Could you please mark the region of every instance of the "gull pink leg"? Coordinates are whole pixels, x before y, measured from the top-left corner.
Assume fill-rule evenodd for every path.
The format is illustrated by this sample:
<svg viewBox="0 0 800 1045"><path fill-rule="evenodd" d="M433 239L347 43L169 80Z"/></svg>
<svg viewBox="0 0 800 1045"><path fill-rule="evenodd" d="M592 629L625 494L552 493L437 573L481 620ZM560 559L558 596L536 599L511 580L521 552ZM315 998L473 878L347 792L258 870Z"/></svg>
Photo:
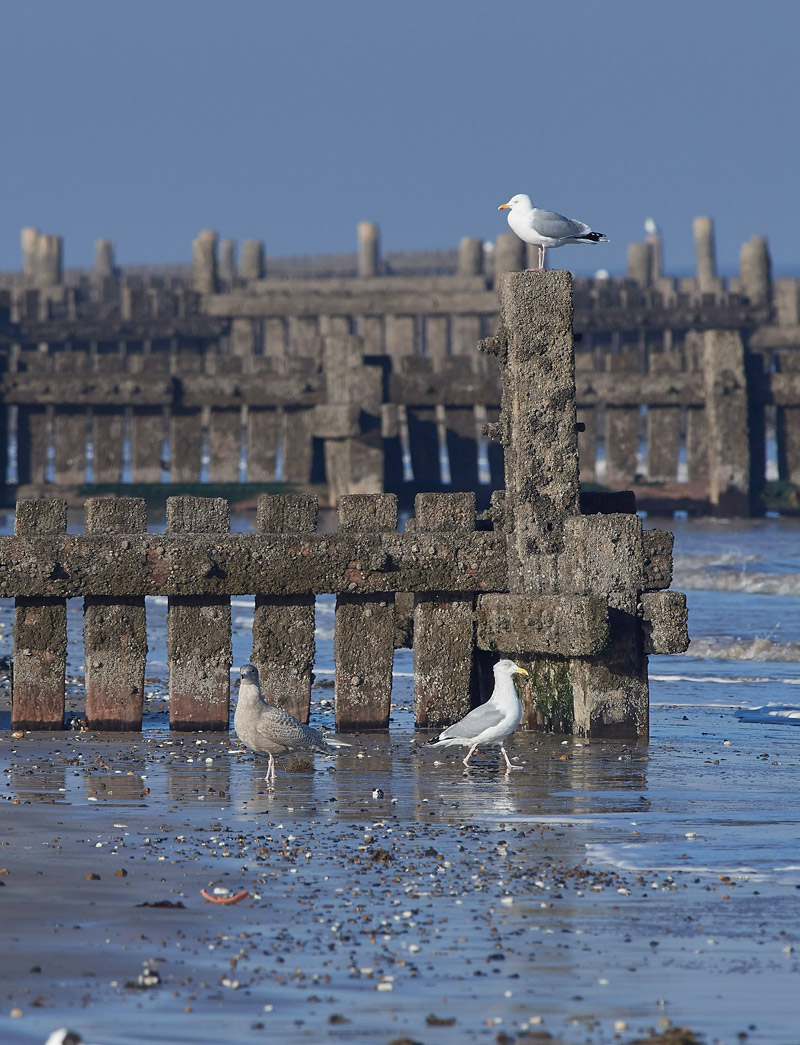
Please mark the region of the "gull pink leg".
<svg viewBox="0 0 800 1045"><path fill-rule="evenodd" d="M516 766L512 765L509 759L505 749L501 744L500 749L505 759L507 767L507 770L517 770L524 768L521 766Z"/></svg>
<svg viewBox="0 0 800 1045"><path fill-rule="evenodd" d="M464 766L469 766L469 759L476 749L478 745L476 744L471 747L463 761Z"/></svg>

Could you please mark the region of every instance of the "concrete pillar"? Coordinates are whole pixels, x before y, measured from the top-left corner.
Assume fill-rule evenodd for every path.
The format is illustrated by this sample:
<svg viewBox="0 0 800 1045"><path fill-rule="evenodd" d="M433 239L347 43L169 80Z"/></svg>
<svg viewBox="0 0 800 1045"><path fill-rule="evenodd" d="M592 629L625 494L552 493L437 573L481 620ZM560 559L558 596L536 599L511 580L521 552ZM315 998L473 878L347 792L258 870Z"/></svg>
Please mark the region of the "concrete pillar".
<svg viewBox="0 0 800 1045"><path fill-rule="evenodd" d="M730 330L706 330L703 336L704 355L703 360L709 459L709 494L714 513L722 516L750 514L750 441L744 347L739 332Z"/></svg>
<svg viewBox="0 0 800 1045"><path fill-rule="evenodd" d="M480 239L464 237L460 241L458 253L458 276L466 276L481 275L483 271L483 244Z"/></svg>
<svg viewBox="0 0 800 1045"><path fill-rule="evenodd" d="M435 362L446 358L449 354L449 317L445 315L429 315L424 316L425 328L425 337L426 355Z"/></svg>
<svg viewBox="0 0 800 1045"><path fill-rule="evenodd" d="M170 729L184 731L228 731L229 721L230 671L232 662L230 597L210 595L169 596L167 612L167 645L169 669L170 709ZM229 532L229 508L224 498L168 497L167 502L167 533L185 535ZM206 564L209 571L215 568L213 561Z"/></svg>
<svg viewBox="0 0 800 1045"><path fill-rule="evenodd" d="M502 367L503 409L497 432L505 448L506 494L494 504L495 526L509 535L509 595L496 596L494 622L485 622L480 648L487 649L493 631L498 635L496 649L522 658L531 675L523 702L523 724L591 736L643 737L648 731L647 661L638 601L647 584L641 520L632 514L582 516L579 511L578 460L572 320L571 276L566 272L509 274L500 281L501 334L485 347L497 353ZM541 633L530 635L532 620L541 626L540 596L552 599L552 612L588 622L594 630L579 647L571 627L555 648L541 644ZM607 612L607 629L599 614Z"/></svg>
<svg viewBox="0 0 800 1045"><path fill-rule="evenodd" d="M716 262L715 241L713 219L706 217L695 217L693 224L697 263L697 278L698 288L701 293L713 293L717 291L719 286L716 273Z"/></svg>
<svg viewBox="0 0 800 1045"><path fill-rule="evenodd" d="M265 339L264 354L273 357L281 358L287 355L287 322L285 317L266 317L264 325L264 335Z"/></svg>
<svg viewBox="0 0 800 1045"><path fill-rule="evenodd" d="M95 242L95 260L92 273L93 279L97 280L112 279L115 274L114 243L111 240L103 239L97 239Z"/></svg>
<svg viewBox="0 0 800 1045"><path fill-rule="evenodd" d="M199 482L200 474L203 436L201 411L197 409L183 409L172 407L170 419L170 482Z"/></svg>
<svg viewBox="0 0 800 1045"><path fill-rule="evenodd" d="M136 407L131 408L130 416L131 464L131 478L134 483L161 483L164 435L164 422L162 409L157 407ZM97 446L95 452L97 463Z"/></svg>
<svg viewBox="0 0 800 1045"><path fill-rule="evenodd" d="M762 236L754 236L743 244L740 253L740 278L742 291L752 304L759 305L770 305L772 297L771 276L771 261L766 239Z"/></svg>
<svg viewBox="0 0 800 1045"><path fill-rule="evenodd" d="M411 315L398 315L386 314L385 319L385 354L395 357L412 356L415 352L415 317Z"/></svg>
<svg viewBox="0 0 800 1045"><path fill-rule="evenodd" d="M648 248L650 257L649 264L650 279L652 284L663 277L663 248L661 236L657 233L652 233L647 235L645 242Z"/></svg>
<svg viewBox="0 0 800 1045"><path fill-rule="evenodd" d="M220 279L229 287L233 285L236 277L236 246L234 240L226 238L220 241L219 248L219 261L218 274Z"/></svg>
<svg viewBox="0 0 800 1045"><path fill-rule="evenodd" d="M217 233L212 230L205 230L193 241L192 284L194 290L202 294L211 294L216 292L218 288L217 267Z"/></svg>
<svg viewBox="0 0 800 1045"><path fill-rule="evenodd" d="M59 730L63 729L67 642L66 619L66 600L62 598L42 598L20 597L15 599L13 638L13 661L14 665L11 722L11 730ZM66 500L23 500L16 503L15 534L22 537L66 534Z"/></svg>
<svg viewBox="0 0 800 1045"><path fill-rule="evenodd" d="M474 597L468 594L418 592L414 599L414 679L415 725L419 728L440 728L461 718L470 710L475 689L473 678L473 627ZM475 495L471 492L448 494L417 494L415 501L415 515L411 529L423 539L427 534L445 532L470 532L475 530Z"/></svg>
<svg viewBox="0 0 800 1045"><path fill-rule="evenodd" d="M379 275L381 267L380 252L379 229L378 225L372 222L363 221L358 223L357 229L358 247L358 275L362 278L374 277Z"/></svg>
<svg viewBox="0 0 800 1045"><path fill-rule="evenodd" d="M452 349L453 355L466 356L473 359L477 357L477 347L482 335L482 317L477 314L454 314L451 319L451 327Z"/></svg>
<svg viewBox="0 0 800 1045"><path fill-rule="evenodd" d="M497 235L494 256L494 278L496 283L502 274L521 270L525 268L525 243L513 233L505 233Z"/></svg>
<svg viewBox="0 0 800 1045"><path fill-rule="evenodd" d="M639 412L638 407L620 406L606 406L605 417L605 437L606 483L617 485L632 484L635 480L637 472Z"/></svg>
<svg viewBox="0 0 800 1045"><path fill-rule="evenodd" d="M243 243L239 263L238 274L241 279L246 281L260 279L265 276L265 256L263 243L258 240L248 240Z"/></svg>
<svg viewBox="0 0 800 1045"><path fill-rule="evenodd" d="M84 600L84 654L86 689L85 710L89 728L95 730L141 730L147 647L145 601L143 596L86 596ZM110 498L91 498L86 503L86 533L122 535L147 532L146 502L143 498Z"/></svg>
<svg viewBox="0 0 800 1045"><path fill-rule="evenodd" d="M256 594L254 610L252 660L258 669L263 691L270 703L285 709L303 722L308 722L315 649L315 598L313 594L284 596ZM256 532L260 534L294 534L302 541L302 535L314 533L317 525L317 498L312 495L296 495L276 496L262 495L258 501Z"/></svg>
<svg viewBox="0 0 800 1045"><path fill-rule="evenodd" d="M247 469L246 476L248 482L275 482L275 473L279 432L279 420L282 421L283 415L273 408L248 407L247 416Z"/></svg>
<svg viewBox="0 0 800 1045"><path fill-rule="evenodd" d="M32 278L36 276L37 260L37 244L40 233L35 227L24 227L21 231L22 266L24 275Z"/></svg>
<svg viewBox="0 0 800 1045"><path fill-rule="evenodd" d="M651 265L652 261L650 248L648 242L633 242L628 245L627 260L627 277L643 287L649 286L652 281L652 272Z"/></svg>
<svg viewBox="0 0 800 1045"><path fill-rule="evenodd" d="M384 476L384 456L381 432L381 415L383 380L382 367L364 365L363 340L351 335L338 335L323 338L323 359L326 382L326 403L316 407L316 435L324 439L325 466L331 504L337 505L343 494L377 494L383 492Z"/></svg>
<svg viewBox="0 0 800 1045"><path fill-rule="evenodd" d="M778 279L773 281L773 299L777 323L781 326L794 326L800 324L800 285L796 277Z"/></svg>
<svg viewBox="0 0 800 1045"><path fill-rule="evenodd" d="M76 486L85 482L86 470L86 447L88 420L85 408L73 409L58 407L54 413L55 484Z"/></svg>
<svg viewBox="0 0 800 1045"><path fill-rule="evenodd" d="M387 729L389 724L394 648L395 606L394 593L358 595L358 581L354 577L351 593L337 595L336 603L334 648L335 664L335 714L336 728L345 732L372 729ZM396 494L358 495L343 497L338 509L339 531L347 533L374 533L384 531L396 531L398 507Z"/></svg>
<svg viewBox="0 0 800 1045"><path fill-rule="evenodd" d="M313 445L315 422L314 407L286 410L283 413L284 424L282 434L283 458L283 478L285 482L306 483L311 482L311 470L313 459Z"/></svg>
<svg viewBox="0 0 800 1045"><path fill-rule="evenodd" d="M572 327L572 281L569 272L554 271L545 273L517 273L506 275L500 282L501 309L508 340L503 370L502 417L506 495L513 535L510 547L510 591L556 592L556 560L563 548L563 518L579 511L579 484L575 394L575 373Z"/></svg>
<svg viewBox="0 0 800 1045"><path fill-rule="evenodd" d="M688 481L707 481L709 472L708 430L705 407L691 407L686 408L686 447L687 477Z"/></svg>
<svg viewBox="0 0 800 1045"><path fill-rule="evenodd" d="M62 260L63 244L62 237L57 235L39 235L36 242L35 279L38 287L47 287L59 285L63 282L63 264Z"/></svg>
<svg viewBox="0 0 800 1045"><path fill-rule="evenodd" d="M676 406L657 406L649 406L647 417L647 473L649 481L658 482L674 482L677 478L677 474L680 444L680 408Z"/></svg>
<svg viewBox="0 0 800 1045"><path fill-rule="evenodd" d="M242 412L241 407L230 409L216 409L212 407L209 420L209 481L234 483L238 482L242 442Z"/></svg>

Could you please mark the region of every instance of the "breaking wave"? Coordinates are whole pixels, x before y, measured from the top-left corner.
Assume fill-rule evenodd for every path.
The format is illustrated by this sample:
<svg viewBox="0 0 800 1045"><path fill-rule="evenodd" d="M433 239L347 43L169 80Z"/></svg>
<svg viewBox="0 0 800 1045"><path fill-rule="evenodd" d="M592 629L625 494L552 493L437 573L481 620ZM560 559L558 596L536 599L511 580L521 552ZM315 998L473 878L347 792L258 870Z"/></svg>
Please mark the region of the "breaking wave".
<svg viewBox="0 0 800 1045"><path fill-rule="evenodd" d="M695 658L769 662L800 662L800 641L778 642L766 637L759 637L747 639L723 636L721 637L692 639L684 656Z"/></svg>

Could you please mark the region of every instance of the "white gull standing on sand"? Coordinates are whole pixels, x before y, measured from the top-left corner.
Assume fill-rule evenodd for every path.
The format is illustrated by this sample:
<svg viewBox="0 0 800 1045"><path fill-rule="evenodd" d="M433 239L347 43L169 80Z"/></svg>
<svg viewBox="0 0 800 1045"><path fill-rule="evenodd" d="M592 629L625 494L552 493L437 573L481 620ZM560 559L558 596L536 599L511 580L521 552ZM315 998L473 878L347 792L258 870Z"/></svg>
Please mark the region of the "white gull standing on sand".
<svg viewBox="0 0 800 1045"><path fill-rule="evenodd" d="M588 243L609 242L605 235L594 231L583 222L568 218L556 212L533 207L530 197L526 194L516 194L506 203L500 206L498 210L508 210L507 220L510 227L520 239L537 247L539 258L538 270L543 269L546 249L573 243Z"/></svg>
<svg viewBox="0 0 800 1045"><path fill-rule="evenodd" d="M509 659L502 659L494 665L495 686L489 700L471 711L458 722L450 726L428 743L435 746L450 746L455 745L468 746L469 750L462 763L468 767L470 757L479 745L499 745L509 770L523 767L512 766L504 747L504 742L516 729L521 721L522 709L513 679L514 674L528 675L527 671Z"/></svg>
<svg viewBox="0 0 800 1045"><path fill-rule="evenodd" d="M269 760L265 780L269 783L275 780L275 756L292 752L316 752L330 754L330 747L349 747L347 743L326 737L319 731L304 724L284 709L270 704L262 696L258 673L255 666L249 663L242 666L239 693L234 718L234 729L244 745L258 753L266 754Z"/></svg>

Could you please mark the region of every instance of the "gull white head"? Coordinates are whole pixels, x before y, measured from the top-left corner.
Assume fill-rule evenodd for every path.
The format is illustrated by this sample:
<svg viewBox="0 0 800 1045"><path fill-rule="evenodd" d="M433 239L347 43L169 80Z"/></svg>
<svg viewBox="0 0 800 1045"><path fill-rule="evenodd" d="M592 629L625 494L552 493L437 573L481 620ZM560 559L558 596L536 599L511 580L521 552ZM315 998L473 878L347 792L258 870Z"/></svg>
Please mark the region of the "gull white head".
<svg viewBox="0 0 800 1045"><path fill-rule="evenodd" d="M499 676L503 675L511 677L515 674L520 674L526 676L529 674L527 670L519 666L513 661L509 659L502 659L495 664L493 669L495 676Z"/></svg>
<svg viewBox="0 0 800 1045"><path fill-rule="evenodd" d="M506 203L498 207L498 210L513 210L515 207L531 209L532 206L530 198L527 194L516 194Z"/></svg>

